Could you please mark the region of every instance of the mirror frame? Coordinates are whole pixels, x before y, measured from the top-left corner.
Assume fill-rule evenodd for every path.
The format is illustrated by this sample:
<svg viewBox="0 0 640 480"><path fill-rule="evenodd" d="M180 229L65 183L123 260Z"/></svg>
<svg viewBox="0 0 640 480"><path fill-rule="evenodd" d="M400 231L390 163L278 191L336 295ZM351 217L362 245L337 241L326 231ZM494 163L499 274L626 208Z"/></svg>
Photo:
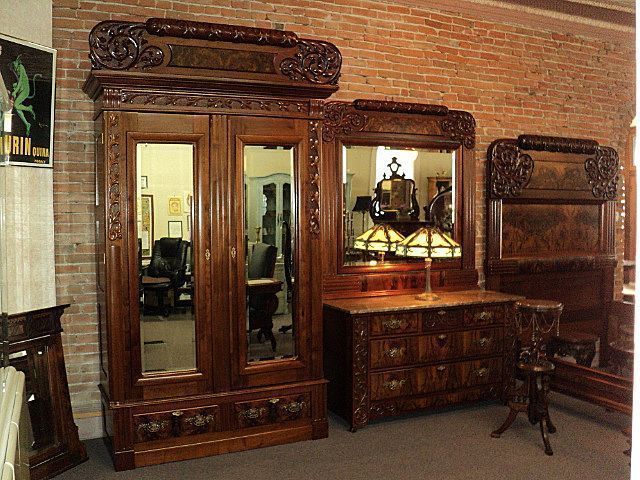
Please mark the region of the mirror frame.
<svg viewBox="0 0 640 480"><path fill-rule="evenodd" d="M437 288L456 290L476 287L478 278L475 266L475 193L476 189L474 152L475 144L475 120L471 114L463 111L449 110L446 106L360 99L352 102L333 101L325 103L323 111L324 118L322 136L324 143L325 164L323 184L322 206L329 214L324 216L324 276L323 289L325 298L331 298L386 293L407 293L412 290L419 291L424 285L424 262L396 262L383 265L344 266L343 228L342 151L344 145L353 145L425 148L450 150L455 152L456 190L456 205L455 234L462 247L462 258L433 263L432 284Z"/></svg>

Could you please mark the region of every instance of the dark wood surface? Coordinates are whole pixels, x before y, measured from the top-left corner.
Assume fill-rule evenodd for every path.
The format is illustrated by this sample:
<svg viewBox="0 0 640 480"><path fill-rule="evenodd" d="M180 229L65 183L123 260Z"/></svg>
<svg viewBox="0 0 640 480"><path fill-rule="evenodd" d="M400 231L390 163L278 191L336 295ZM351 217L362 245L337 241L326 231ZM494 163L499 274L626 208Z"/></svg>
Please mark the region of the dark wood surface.
<svg viewBox="0 0 640 480"><path fill-rule="evenodd" d="M9 315L8 320L8 331L9 353L14 355L9 364L24 372L27 389L28 403L34 442L29 460L31 479L38 480L51 478L87 460L86 450L78 435L78 429L74 422L71 406L61 336L62 329L60 319L64 311L69 305L60 305L53 307Z"/></svg>
<svg viewBox="0 0 640 480"><path fill-rule="evenodd" d="M342 61L338 49L328 42L301 39L291 32L153 18L144 23L112 21L99 23L89 35L92 69L83 89L96 103L97 242L98 298L102 405L107 438L116 470L327 436L326 385L322 372L321 233L324 212L319 202L322 118L320 100L336 90ZM139 142L185 142L195 145L193 239L194 304L196 332L196 368L190 371L142 373L137 266L135 149ZM243 197L232 193L242 191L244 144L291 145L296 153L294 186L297 217L293 258L296 274L294 305L296 354L293 358L253 363L247 362L246 295L244 266Z"/></svg>
<svg viewBox="0 0 640 480"><path fill-rule="evenodd" d="M419 301L412 295L326 300L324 307L324 360L325 374L328 380L328 407L347 421L353 432L373 419L418 410L491 399L506 399L513 375L515 331L513 320L513 303L522 297L475 290L459 292L442 292L440 301Z"/></svg>
<svg viewBox="0 0 640 480"><path fill-rule="evenodd" d="M594 335L600 339L600 363L606 367L609 339L608 315L614 298L615 240L615 203L617 196L620 163L616 151L592 140L526 135L517 138L495 140L488 149L487 193L486 286L493 290L523 295L529 298L554 300L565 304L559 325L561 334L579 332ZM620 377L615 378L604 370L571 364L555 358L556 370L552 377L552 389L623 411L630 409L630 383Z"/></svg>
<svg viewBox="0 0 640 480"><path fill-rule="evenodd" d="M477 287L475 263L475 166L473 149L475 145L475 120L471 114L463 111L449 110L447 106L360 99L353 102L328 101L324 106L322 135L326 168L322 169L321 203L324 212L323 237L323 299L331 298L384 295L424 291L424 265L420 262L367 266L344 266L343 228L342 145L388 146L445 149L456 151L456 209L454 221L455 228L454 237L462 245L462 258L434 264L431 273L431 284L434 290L458 290Z"/></svg>

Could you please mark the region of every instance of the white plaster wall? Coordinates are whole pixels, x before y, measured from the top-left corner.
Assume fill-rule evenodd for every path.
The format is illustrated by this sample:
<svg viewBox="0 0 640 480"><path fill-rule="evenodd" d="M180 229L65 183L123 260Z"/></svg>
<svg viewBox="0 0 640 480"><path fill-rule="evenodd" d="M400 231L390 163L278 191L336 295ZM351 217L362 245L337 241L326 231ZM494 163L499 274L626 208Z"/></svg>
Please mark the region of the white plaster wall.
<svg viewBox="0 0 640 480"><path fill-rule="evenodd" d="M11 314L56 305L53 211L53 169L9 166L0 169L0 193L2 197L0 205L5 211L5 224L1 226L2 255L5 265L0 272L6 285L7 302L0 308ZM0 0L0 33L50 47L52 43L52 0Z"/></svg>

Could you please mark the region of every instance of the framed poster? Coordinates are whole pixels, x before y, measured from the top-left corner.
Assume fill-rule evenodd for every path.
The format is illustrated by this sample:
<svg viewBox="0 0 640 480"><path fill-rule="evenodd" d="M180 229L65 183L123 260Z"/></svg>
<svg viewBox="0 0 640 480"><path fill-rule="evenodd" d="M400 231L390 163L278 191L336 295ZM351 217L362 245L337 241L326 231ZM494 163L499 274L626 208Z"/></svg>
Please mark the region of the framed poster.
<svg viewBox="0 0 640 480"><path fill-rule="evenodd" d="M141 223L139 235L142 241L142 258L151 258L154 238L153 233L154 218L153 213L153 195L141 195Z"/></svg>
<svg viewBox="0 0 640 480"><path fill-rule="evenodd" d="M56 50L0 34L0 159L5 163L25 166L42 167L52 167L55 86L55 72Z"/></svg>
<svg viewBox="0 0 640 480"><path fill-rule="evenodd" d="M168 236L171 238L182 238L183 234L182 227L182 221L168 221Z"/></svg>
<svg viewBox="0 0 640 480"><path fill-rule="evenodd" d="M181 198L179 197L170 197L169 200L169 215L181 215L182 213L182 205Z"/></svg>

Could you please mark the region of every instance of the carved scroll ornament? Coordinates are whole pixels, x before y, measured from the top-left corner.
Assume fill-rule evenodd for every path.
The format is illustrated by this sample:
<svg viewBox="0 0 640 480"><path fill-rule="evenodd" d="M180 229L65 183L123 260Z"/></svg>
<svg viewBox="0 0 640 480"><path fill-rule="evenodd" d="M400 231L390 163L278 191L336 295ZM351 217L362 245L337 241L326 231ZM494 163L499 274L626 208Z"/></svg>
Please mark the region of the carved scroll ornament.
<svg viewBox="0 0 640 480"><path fill-rule="evenodd" d="M448 107L441 105L437 105L416 103L358 99L353 102L354 108L357 110L374 111L398 113L433 115L447 115L449 111Z"/></svg>
<svg viewBox="0 0 640 480"><path fill-rule="evenodd" d="M139 23L129 23L114 21L104 21L95 26L89 35L90 53L90 58L93 69L101 69L124 70L138 67L143 69L162 64L164 57L162 50L155 46L149 46L146 36L145 24Z"/></svg>
<svg viewBox="0 0 640 480"><path fill-rule="evenodd" d="M475 131L476 125L474 117L469 112L459 111L449 111L448 116L440 121L440 126L443 132L447 133L454 139L461 142L466 148L471 149L475 148Z"/></svg>
<svg viewBox="0 0 640 480"><path fill-rule="evenodd" d="M518 145L520 149L527 150L531 150L555 152L583 154L593 154L598 146L598 142L594 140L559 137L536 135L520 135L518 138Z"/></svg>
<svg viewBox="0 0 640 480"><path fill-rule="evenodd" d="M367 122L367 117L363 114L353 110L351 104L343 102L329 102L324 105L323 115L324 119L323 124L322 139L326 142L331 142L338 135L346 135L354 131L359 131L363 130Z"/></svg>
<svg viewBox="0 0 640 480"><path fill-rule="evenodd" d="M280 67L281 73L293 80L307 80L313 83L320 84L337 84L340 73L342 58L338 49L333 45L327 42L307 40L299 40L297 47L298 51L294 56L286 58L281 62Z"/></svg>
<svg viewBox="0 0 640 480"><path fill-rule="evenodd" d="M364 318L355 318L353 322L353 363L352 367L353 377L353 407L352 430L362 427L368 423L369 417L368 376L368 360L369 356L368 345L368 321Z"/></svg>
<svg viewBox="0 0 640 480"><path fill-rule="evenodd" d="M615 200L617 195L617 190L619 166L619 158L616 150L610 147L597 147L595 158L588 158L585 162L585 168L588 178L589 183L592 187L592 193L595 198L609 200Z"/></svg>
<svg viewBox="0 0 640 480"><path fill-rule="evenodd" d="M112 241L122 238L121 210L120 205L120 144L119 121L120 117L119 113L110 112L107 117L108 126L107 135L107 139L108 183L108 237Z"/></svg>
<svg viewBox="0 0 640 480"><path fill-rule="evenodd" d="M529 183L533 171L534 163L532 159L529 155L522 153L515 142L506 140L500 140L490 146L490 156L489 160L491 169L490 187L492 196L498 198L506 198L519 196L523 188Z"/></svg>
<svg viewBox="0 0 640 480"><path fill-rule="evenodd" d="M317 235L320 231L320 220L319 199L320 195L319 184L319 148L318 121L309 121L309 196L308 200L309 216L309 229L312 234Z"/></svg>

